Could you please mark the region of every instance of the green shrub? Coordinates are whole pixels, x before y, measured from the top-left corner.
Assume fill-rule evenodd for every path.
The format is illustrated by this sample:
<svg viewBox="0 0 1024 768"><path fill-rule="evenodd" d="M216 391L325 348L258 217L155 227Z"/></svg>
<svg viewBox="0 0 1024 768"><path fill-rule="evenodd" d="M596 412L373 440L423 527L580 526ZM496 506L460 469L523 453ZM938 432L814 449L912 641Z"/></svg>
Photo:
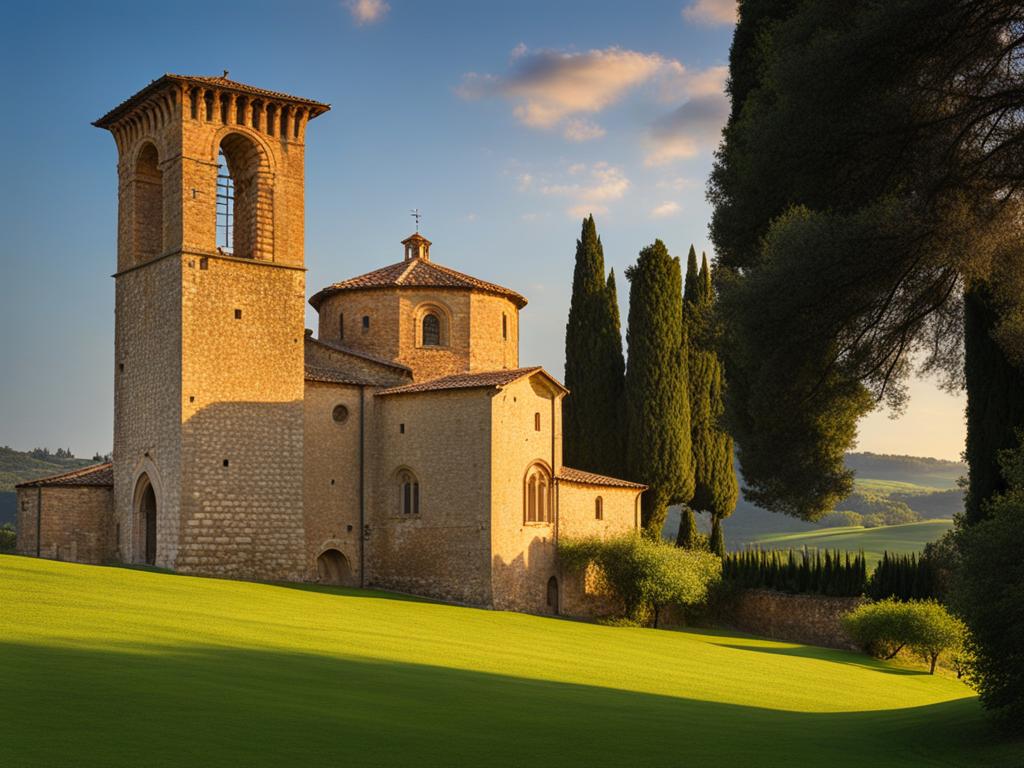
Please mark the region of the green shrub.
<svg viewBox="0 0 1024 768"><path fill-rule="evenodd" d="M939 657L944 651L959 652L967 635L963 623L953 616L938 602L931 600L902 602L890 598L883 601L861 605L844 617L844 626L852 638L869 653L881 658L891 659L905 647L919 655L927 662L933 675Z"/></svg>
<svg viewBox="0 0 1024 768"><path fill-rule="evenodd" d="M710 552L681 549L663 541L650 539L631 533L605 539L594 537L559 540L558 550L561 563L570 569L581 570L592 564L599 569L606 584L624 602L627 620L642 621L651 615L656 628L662 609L669 606L690 607L698 605L707 599L709 586L721 577L721 560Z"/></svg>
<svg viewBox="0 0 1024 768"><path fill-rule="evenodd" d="M856 526L863 526L863 518L861 514L850 510L838 510L829 513L819 520L817 524L822 527L826 528Z"/></svg>
<svg viewBox="0 0 1024 768"><path fill-rule="evenodd" d="M6 523L0 526L0 553L10 553L15 551L16 547L16 533L12 523Z"/></svg>

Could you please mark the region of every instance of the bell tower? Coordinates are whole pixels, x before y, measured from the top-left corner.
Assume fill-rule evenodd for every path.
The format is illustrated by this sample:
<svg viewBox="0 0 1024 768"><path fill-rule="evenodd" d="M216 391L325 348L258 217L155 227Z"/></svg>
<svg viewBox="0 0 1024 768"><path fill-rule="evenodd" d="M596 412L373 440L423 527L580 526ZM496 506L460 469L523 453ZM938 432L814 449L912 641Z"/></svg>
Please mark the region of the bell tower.
<svg viewBox="0 0 1024 768"><path fill-rule="evenodd" d="M304 155L307 124L330 106L229 80L226 72L220 77L164 75L93 123L112 132L118 151L118 221L115 322L114 492L120 557L127 562L148 562L182 571L248 578L301 578L304 568L304 539L302 510L304 273Z"/></svg>

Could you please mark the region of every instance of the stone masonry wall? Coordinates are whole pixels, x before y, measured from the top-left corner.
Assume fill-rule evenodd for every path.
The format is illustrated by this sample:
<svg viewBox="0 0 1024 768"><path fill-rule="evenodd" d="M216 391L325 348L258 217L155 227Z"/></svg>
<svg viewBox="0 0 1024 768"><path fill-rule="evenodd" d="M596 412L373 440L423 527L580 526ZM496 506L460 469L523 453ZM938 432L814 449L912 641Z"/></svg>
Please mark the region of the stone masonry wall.
<svg viewBox="0 0 1024 768"><path fill-rule="evenodd" d="M865 598L847 597L828 597L813 595L795 595L766 590L744 590L739 596L732 612L730 623L739 630L777 640L853 650L858 649L842 628L841 617L865 601Z"/></svg>
<svg viewBox="0 0 1024 768"><path fill-rule="evenodd" d="M317 581L317 557L327 549L337 549L348 561L353 586L359 584L359 548L361 543L359 470L360 466L360 386L306 382L304 404L304 507L306 542L306 579ZM334 409L340 405L347 409L347 416L340 422L333 417Z"/></svg>
<svg viewBox="0 0 1024 768"><path fill-rule="evenodd" d="M491 513L491 555L493 602L494 608L549 614L556 607L548 604L547 587L549 579L557 576L555 543L556 526L554 522L526 522L524 484L528 469L538 461L552 474L557 474L561 459L559 443L561 406L560 393L539 374L520 380L504 388L493 397L490 455L492 482ZM540 414L540 430L535 429L535 414ZM552 492L553 509L558 509L558 501Z"/></svg>
<svg viewBox="0 0 1024 768"><path fill-rule="evenodd" d="M109 487L81 487L26 488L17 490L18 510L18 525L17 550L20 554L35 555L37 551L36 542L37 518L41 501L42 515L38 521L40 536L39 556L72 562L101 563L112 560L116 553L116 526L113 513L113 492Z"/></svg>
<svg viewBox="0 0 1024 768"><path fill-rule="evenodd" d="M366 585L435 597L458 602L486 605L491 601L490 562L490 389L474 389L373 397L367 420L368 471L367 490ZM398 474L404 468L414 473L419 483L420 515L403 514Z"/></svg>
<svg viewBox="0 0 1024 768"><path fill-rule="evenodd" d="M182 261L182 332L182 537L177 566L180 571L246 578L299 580L307 573L303 522L304 271L251 260L210 258L204 270L196 258Z"/></svg>

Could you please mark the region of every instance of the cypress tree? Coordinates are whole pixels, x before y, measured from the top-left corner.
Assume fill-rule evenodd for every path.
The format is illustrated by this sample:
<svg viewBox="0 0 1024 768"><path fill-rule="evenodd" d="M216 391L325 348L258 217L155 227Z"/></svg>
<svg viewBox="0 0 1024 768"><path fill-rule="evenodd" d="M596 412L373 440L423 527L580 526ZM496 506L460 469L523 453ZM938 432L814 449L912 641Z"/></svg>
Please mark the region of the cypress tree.
<svg viewBox="0 0 1024 768"><path fill-rule="evenodd" d="M680 523L676 542L676 546L687 549L692 549L696 546L697 536L697 527L694 512L689 506L683 505L681 509Z"/></svg>
<svg viewBox="0 0 1024 768"><path fill-rule="evenodd" d="M964 294L964 366L967 397L966 419L967 429L965 456L969 471L969 482L965 502L965 522L969 524L979 521L985 516L984 503L995 494L1006 490L1007 484L1000 469L998 457L1001 451L1018 446L1016 430L1024 425L1024 372L1010 361L992 335L999 318L991 292L984 286L975 286Z"/></svg>
<svg viewBox="0 0 1024 768"><path fill-rule="evenodd" d="M627 338L629 353L626 381L627 462L630 479L648 484L649 488L642 496L641 519L645 534L656 539L661 536L669 502L688 503L693 493L694 479L691 446L689 403L685 375L682 305L682 277L678 258L671 257L661 240L640 251L637 262L626 271L630 292Z"/></svg>
<svg viewBox="0 0 1024 768"><path fill-rule="evenodd" d="M710 269L705 254L698 270L695 248L691 245L688 255L684 299L684 318L687 328L688 387L691 417L691 440L695 480L693 497L690 504L693 509L710 513L712 521L711 551L724 553L725 547L721 521L733 512L738 498L738 485L734 468L732 438L720 428L724 410L722 365L710 339L713 303Z"/></svg>
<svg viewBox="0 0 1024 768"><path fill-rule="evenodd" d="M613 273L605 278L603 249L592 214L583 220L581 235L577 243L572 295L565 337L565 383L570 392L563 402L563 434L565 463L576 468L620 477L624 470L624 441L621 421L624 383L624 364L617 298Z"/></svg>

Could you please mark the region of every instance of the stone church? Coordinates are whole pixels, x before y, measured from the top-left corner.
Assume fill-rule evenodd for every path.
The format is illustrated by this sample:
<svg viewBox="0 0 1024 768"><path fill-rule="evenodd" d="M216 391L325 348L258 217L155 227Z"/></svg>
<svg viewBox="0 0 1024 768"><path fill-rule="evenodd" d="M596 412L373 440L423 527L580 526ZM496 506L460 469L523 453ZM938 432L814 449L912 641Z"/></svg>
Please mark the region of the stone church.
<svg viewBox="0 0 1024 768"><path fill-rule="evenodd" d="M305 329L304 164L308 123L330 110L328 105L231 81L224 77L163 75L94 123L112 134L118 150L118 225L116 274L113 462L18 486L18 549L25 554L68 560L150 564L186 573L259 580L308 581L383 588L502 609L583 614L595 599L581 578L560 572L555 554L558 537L635 530L639 523L640 485L563 466L560 405L568 390L540 367L519 365L519 314L528 301L514 291L441 265L431 256L431 242L417 232L402 241L401 259L377 270L323 287L308 300L319 316L316 331Z"/></svg>

